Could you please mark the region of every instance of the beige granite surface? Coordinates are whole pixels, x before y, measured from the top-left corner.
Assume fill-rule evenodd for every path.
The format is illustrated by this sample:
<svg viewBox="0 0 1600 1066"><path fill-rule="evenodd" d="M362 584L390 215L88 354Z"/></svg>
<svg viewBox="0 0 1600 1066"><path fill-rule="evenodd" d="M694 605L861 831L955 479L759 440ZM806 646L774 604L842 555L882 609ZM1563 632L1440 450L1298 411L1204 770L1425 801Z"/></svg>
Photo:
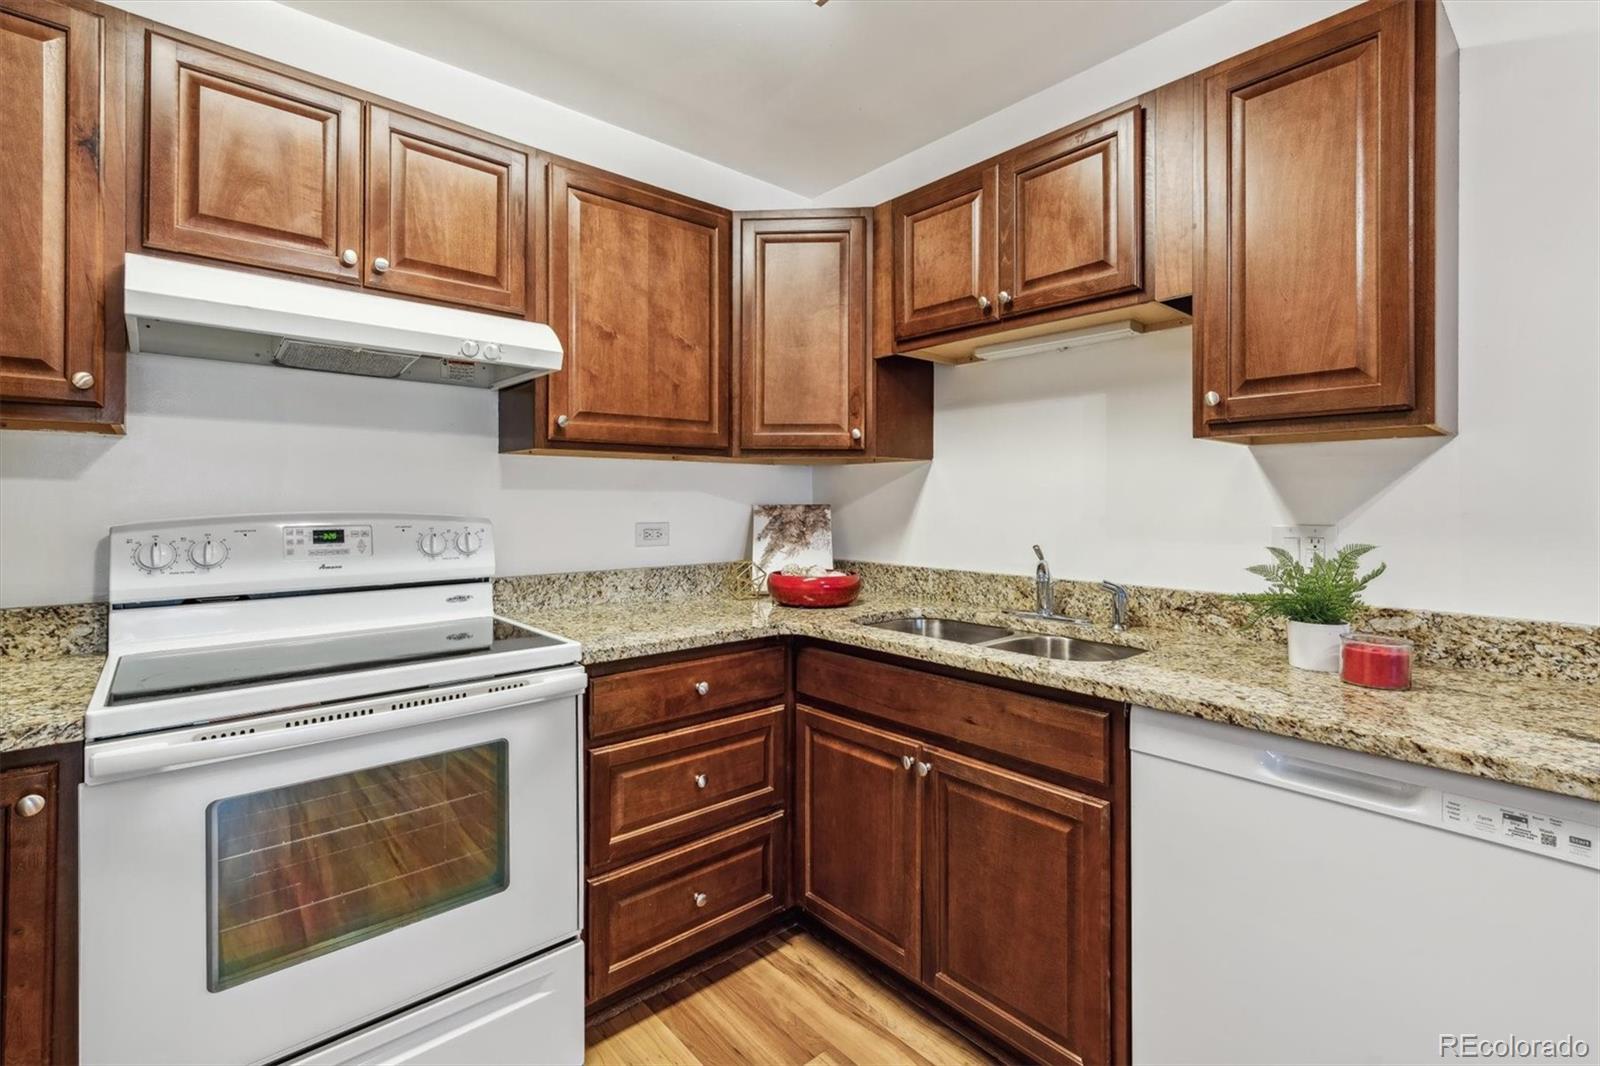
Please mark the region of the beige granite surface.
<svg viewBox="0 0 1600 1066"><path fill-rule="evenodd" d="M1028 577L859 563L869 591L855 606L835 611L806 611L733 596L722 564L508 578L494 583L500 612L581 641L587 663L604 662L769 636L807 636L1094 696L1135 703L1600 801L1600 642L1593 627L1417 612L1374 611L1368 628L1404 632L1418 642L1416 688L1406 693L1375 692L1342 685L1336 677L1291 670L1286 664L1281 635L1271 622L1248 624L1248 610L1221 594L1133 588L1133 629L1117 636L1104 629L1108 596L1089 582L1056 582L1059 609L1096 620L1082 635L1145 646L1149 653L1111 664L1057 662L873 629L858 623L899 613L927 613L1057 632L1073 629L1009 618L1003 611L1031 604L1032 584ZM81 740L83 714L103 663L105 607L89 604L0 611L0 751Z"/></svg>
<svg viewBox="0 0 1600 1066"><path fill-rule="evenodd" d="M103 655L78 655L74 654L24 659L0 658L0 751L14 751L82 740L84 714L104 663Z"/></svg>
<svg viewBox="0 0 1600 1066"><path fill-rule="evenodd" d="M1097 626L1078 628L1009 617L1003 610L868 594L848 609L809 610L717 596L511 611L513 617L582 642L585 662L597 663L778 635L805 636L1073 692L1151 707L1588 799L1600 801L1600 688L1588 684L1504 677L1480 671L1419 666L1409 692L1379 692L1341 684L1336 676L1292 670L1281 645L1200 630L1136 628L1119 635ZM904 613L920 613L1146 646L1148 653L1112 663L1062 662L880 630L860 623Z"/></svg>

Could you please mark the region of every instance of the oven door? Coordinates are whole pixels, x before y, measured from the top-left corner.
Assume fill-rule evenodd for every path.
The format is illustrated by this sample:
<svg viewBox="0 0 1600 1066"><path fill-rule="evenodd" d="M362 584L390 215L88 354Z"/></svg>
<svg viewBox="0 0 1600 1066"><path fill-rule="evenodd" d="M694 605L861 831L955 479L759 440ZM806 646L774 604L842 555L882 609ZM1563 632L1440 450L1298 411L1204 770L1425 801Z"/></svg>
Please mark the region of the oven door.
<svg viewBox="0 0 1600 1066"><path fill-rule="evenodd" d="M88 745L80 814L81 1052L83 1062L253 1063L280 1057L578 935L580 921L579 695L586 681L579 667L237 721L212 728Z"/></svg>

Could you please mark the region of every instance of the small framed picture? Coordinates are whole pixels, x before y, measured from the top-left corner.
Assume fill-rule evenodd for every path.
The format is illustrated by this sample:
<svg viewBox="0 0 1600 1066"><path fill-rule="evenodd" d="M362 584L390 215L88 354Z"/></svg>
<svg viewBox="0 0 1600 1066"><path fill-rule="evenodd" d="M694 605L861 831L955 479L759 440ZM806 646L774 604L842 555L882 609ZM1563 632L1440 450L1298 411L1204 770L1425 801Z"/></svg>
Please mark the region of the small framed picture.
<svg viewBox="0 0 1600 1066"><path fill-rule="evenodd" d="M753 508L752 531L752 576L757 589L765 588L766 575L782 571L787 567L805 567L824 574L833 568L833 554L830 506L812 504L757 505Z"/></svg>

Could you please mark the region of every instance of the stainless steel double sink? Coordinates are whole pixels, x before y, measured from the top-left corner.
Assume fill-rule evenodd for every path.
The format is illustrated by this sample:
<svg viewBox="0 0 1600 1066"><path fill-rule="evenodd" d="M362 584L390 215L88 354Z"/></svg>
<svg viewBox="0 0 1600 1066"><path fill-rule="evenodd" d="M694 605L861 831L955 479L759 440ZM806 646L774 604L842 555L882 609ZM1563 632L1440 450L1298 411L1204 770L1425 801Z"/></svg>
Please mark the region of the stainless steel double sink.
<svg viewBox="0 0 1600 1066"><path fill-rule="evenodd" d="M875 628L1056 660L1094 662L1116 661L1143 653L1144 649L1072 637L1016 631L1003 627L935 617L902 616L862 624Z"/></svg>

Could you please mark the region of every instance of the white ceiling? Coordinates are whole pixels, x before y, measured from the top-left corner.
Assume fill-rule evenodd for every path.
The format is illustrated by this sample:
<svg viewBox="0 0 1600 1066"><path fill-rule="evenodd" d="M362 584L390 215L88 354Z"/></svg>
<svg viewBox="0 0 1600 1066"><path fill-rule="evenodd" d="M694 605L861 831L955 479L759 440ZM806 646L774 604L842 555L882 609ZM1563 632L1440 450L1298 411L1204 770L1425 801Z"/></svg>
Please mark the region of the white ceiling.
<svg viewBox="0 0 1600 1066"><path fill-rule="evenodd" d="M294 8L493 79L808 197L818 195L1214 8L1221 0L838 0L819 7L808 0L288 0Z"/></svg>

